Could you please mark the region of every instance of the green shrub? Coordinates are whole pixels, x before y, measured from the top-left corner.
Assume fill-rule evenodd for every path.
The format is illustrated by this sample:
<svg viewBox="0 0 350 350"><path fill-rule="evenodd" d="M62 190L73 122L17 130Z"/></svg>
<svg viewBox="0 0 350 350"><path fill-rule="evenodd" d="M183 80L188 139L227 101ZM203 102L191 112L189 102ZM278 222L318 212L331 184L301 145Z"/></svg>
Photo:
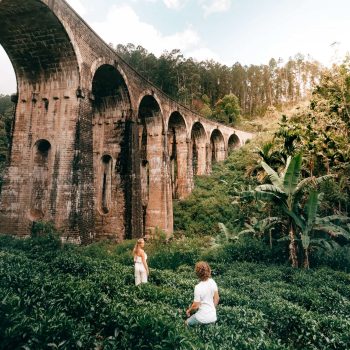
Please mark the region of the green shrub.
<svg viewBox="0 0 350 350"><path fill-rule="evenodd" d="M244 236L237 241L232 243L228 243L204 255L204 259L211 261L219 261L228 263L231 261L265 262L283 263L286 262L285 258L287 254L284 252L286 249L286 245L281 244L273 246L272 248L262 240L254 238L250 236Z"/></svg>
<svg viewBox="0 0 350 350"><path fill-rule="evenodd" d="M97 348L110 349L227 349L346 349L349 343L350 277L348 273L323 268L306 271L269 263L269 256L253 242L245 241L249 248L239 254L231 245L209 250L208 239L177 239L164 244L156 241L146 243L150 259L153 255L159 262L169 251L171 258L162 260L170 269L158 269L152 266L148 284L134 287L133 264L121 265L118 261L118 256L130 253L134 242L126 242L119 246L99 244L92 248L72 246L58 246L36 238L20 240L0 235L0 349L34 348L89 349ZM198 281L193 270L196 253L198 259L211 254L210 264L220 291L220 303L217 309L218 322L213 325L196 327L189 329L184 326L185 310L193 298L193 288ZM238 260L248 256L251 262L233 260L234 255ZM247 254L253 250L253 258ZM259 258L260 263L253 262Z"/></svg>
<svg viewBox="0 0 350 350"><path fill-rule="evenodd" d="M316 251L311 255L310 260L311 266L316 266L318 267L323 266L327 266L341 271L350 272L350 246L342 246L344 247L339 247L328 250L322 250L320 249Z"/></svg>

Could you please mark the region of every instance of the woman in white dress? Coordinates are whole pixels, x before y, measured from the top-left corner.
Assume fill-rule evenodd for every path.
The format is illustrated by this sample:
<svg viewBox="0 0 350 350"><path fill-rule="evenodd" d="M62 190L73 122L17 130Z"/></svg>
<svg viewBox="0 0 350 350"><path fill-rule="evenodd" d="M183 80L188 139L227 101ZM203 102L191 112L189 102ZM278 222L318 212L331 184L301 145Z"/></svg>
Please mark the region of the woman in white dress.
<svg viewBox="0 0 350 350"><path fill-rule="evenodd" d="M147 281L149 273L149 269L147 263L147 255L144 250L145 242L143 238L139 238L141 239L138 239L133 250L133 254L135 267L135 284L136 286L140 284L141 283L147 283Z"/></svg>

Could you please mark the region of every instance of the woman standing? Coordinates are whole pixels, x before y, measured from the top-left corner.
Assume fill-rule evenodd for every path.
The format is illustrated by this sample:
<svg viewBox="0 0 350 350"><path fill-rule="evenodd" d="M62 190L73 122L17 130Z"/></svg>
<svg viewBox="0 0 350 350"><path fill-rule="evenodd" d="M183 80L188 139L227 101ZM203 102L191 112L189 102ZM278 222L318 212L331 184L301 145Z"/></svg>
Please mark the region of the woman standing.
<svg viewBox="0 0 350 350"><path fill-rule="evenodd" d="M136 286L140 284L141 283L147 283L147 279L149 274L149 269L147 263L147 255L144 250L145 242L143 238L139 238L141 239L138 239L133 250L133 254L135 267L135 284Z"/></svg>

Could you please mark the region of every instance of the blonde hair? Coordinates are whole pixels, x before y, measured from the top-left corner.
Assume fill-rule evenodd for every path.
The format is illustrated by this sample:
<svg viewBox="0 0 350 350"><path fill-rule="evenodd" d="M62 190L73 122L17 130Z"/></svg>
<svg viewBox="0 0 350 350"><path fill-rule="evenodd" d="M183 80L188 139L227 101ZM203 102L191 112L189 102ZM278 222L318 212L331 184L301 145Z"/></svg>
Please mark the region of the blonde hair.
<svg viewBox="0 0 350 350"><path fill-rule="evenodd" d="M195 268L195 272L198 277L201 281L204 281L211 277L211 269L208 263L203 261L200 261L196 263Z"/></svg>
<svg viewBox="0 0 350 350"><path fill-rule="evenodd" d="M138 254L141 248L141 246L140 248L141 244L145 242L143 238L139 238L136 242L136 243L133 249L133 254L134 256Z"/></svg>

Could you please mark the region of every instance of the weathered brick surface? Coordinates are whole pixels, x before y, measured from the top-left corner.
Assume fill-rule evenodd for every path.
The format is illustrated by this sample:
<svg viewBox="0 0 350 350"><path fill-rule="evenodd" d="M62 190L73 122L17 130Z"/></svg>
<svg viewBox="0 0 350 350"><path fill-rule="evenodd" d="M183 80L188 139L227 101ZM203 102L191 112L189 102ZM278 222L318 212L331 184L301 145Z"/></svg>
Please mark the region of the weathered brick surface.
<svg viewBox="0 0 350 350"><path fill-rule="evenodd" d="M126 237L137 237L158 227L168 232L173 230L172 198L185 198L193 189L193 175L210 173L213 156L216 161L224 160L229 151L243 144L251 135L207 120L172 100L133 70L107 45L92 30L63 0L0 0L0 42L10 57L17 76L18 94L11 158L0 199L0 231L23 236L28 235L33 221L40 220L53 221L63 232L63 237L73 241L88 241L106 238L120 241Z"/></svg>

